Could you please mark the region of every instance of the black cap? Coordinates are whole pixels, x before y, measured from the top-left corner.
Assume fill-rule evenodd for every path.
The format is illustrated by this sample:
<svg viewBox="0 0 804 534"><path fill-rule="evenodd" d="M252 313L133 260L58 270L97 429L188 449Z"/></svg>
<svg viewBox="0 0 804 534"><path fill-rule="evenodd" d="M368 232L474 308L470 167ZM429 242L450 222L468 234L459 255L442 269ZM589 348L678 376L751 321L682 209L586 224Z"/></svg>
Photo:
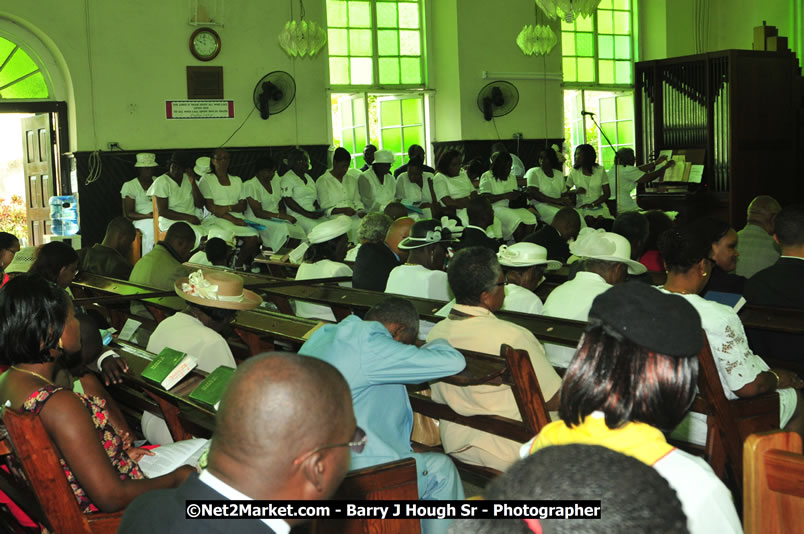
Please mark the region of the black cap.
<svg viewBox="0 0 804 534"><path fill-rule="evenodd" d="M696 354L701 350L704 341L700 317L694 307L681 296L668 294L652 286L639 282L631 282L616 285L596 297L589 312L589 325L603 325L607 332L617 337L623 337L649 350L669 356L686 357Z"/></svg>

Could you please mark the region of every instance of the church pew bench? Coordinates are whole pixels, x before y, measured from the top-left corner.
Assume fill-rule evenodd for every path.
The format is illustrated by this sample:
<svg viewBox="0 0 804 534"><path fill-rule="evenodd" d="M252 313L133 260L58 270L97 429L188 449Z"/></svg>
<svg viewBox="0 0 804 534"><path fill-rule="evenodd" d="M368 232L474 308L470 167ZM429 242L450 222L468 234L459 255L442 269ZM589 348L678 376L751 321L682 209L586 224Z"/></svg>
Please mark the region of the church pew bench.
<svg viewBox="0 0 804 534"><path fill-rule="evenodd" d="M484 415L464 416L457 413L445 404L438 403L428 396L415 392L409 393L412 410L424 416L449 421L519 442L527 441L537 434L550 420L540 388L527 351L514 349L502 343L499 356L463 351L467 364L467 370L457 375L444 378L439 381L462 387L481 385L508 385L511 389L521 416L521 421L494 415ZM463 480L484 487L490 480L502 473L492 468L468 464L453 458ZM422 446L414 442L414 448L418 450L436 451L443 452L443 449Z"/></svg>
<svg viewBox="0 0 804 534"><path fill-rule="evenodd" d="M738 313L745 327L749 342L754 351L762 356L771 367L779 367L794 371L804 377L804 310L765 307L748 304ZM775 346L788 347L798 347L797 351L791 354L780 354L774 355L773 351Z"/></svg>
<svg viewBox="0 0 804 534"><path fill-rule="evenodd" d="M797 434L791 432L773 431L750 435L744 443L744 526L745 534L804 534L804 460L801 437Z"/></svg>
<svg viewBox="0 0 804 534"><path fill-rule="evenodd" d="M0 488L34 521L45 526L52 532L65 532L80 534L112 534L117 531L123 512L84 514L80 509L62 468L54 446L38 416L27 413L22 414L7 408L3 412L3 424L8 432L3 445L2 462L10 471L0 470Z"/></svg>
<svg viewBox="0 0 804 534"><path fill-rule="evenodd" d="M369 500L373 501L394 500L418 500L417 473L415 460L410 457L396 461L352 471L347 474L332 500ZM420 534L420 521L416 519L327 519L313 521L311 534Z"/></svg>

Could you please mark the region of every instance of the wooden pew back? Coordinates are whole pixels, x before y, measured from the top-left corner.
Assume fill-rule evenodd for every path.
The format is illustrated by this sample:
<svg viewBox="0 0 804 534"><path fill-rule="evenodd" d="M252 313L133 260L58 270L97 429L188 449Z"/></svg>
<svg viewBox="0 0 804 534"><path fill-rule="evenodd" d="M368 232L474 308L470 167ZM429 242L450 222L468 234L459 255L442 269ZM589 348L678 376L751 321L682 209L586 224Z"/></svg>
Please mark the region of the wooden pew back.
<svg viewBox="0 0 804 534"><path fill-rule="evenodd" d="M33 519L46 525L53 532L112 534L117 531L123 512L84 514L80 509L62 468L54 446L38 416L31 414L21 414L7 408L3 412L3 422L8 433L7 444L10 452L5 458L10 474L2 472L0 484L5 492L18 497L17 504Z"/></svg>
<svg viewBox="0 0 804 534"><path fill-rule="evenodd" d="M801 437L797 434L791 432L774 431L750 435L744 445L744 528L746 534L804 534L804 460Z"/></svg>

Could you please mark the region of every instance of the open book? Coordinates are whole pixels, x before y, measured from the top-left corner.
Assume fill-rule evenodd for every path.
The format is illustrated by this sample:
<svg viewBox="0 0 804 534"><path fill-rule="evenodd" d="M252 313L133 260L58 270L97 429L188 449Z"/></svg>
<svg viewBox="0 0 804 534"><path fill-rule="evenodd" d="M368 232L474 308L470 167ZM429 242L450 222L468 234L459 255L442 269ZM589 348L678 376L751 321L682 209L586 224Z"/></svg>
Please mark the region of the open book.
<svg viewBox="0 0 804 534"><path fill-rule="evenodd" d="M158 447L152 450L154 456L143 456L138 464L144 474L149 478L155 478L169 473L183 465L198 467L201 456L209 449L210 440L198 438L180 441Z"/></svg>

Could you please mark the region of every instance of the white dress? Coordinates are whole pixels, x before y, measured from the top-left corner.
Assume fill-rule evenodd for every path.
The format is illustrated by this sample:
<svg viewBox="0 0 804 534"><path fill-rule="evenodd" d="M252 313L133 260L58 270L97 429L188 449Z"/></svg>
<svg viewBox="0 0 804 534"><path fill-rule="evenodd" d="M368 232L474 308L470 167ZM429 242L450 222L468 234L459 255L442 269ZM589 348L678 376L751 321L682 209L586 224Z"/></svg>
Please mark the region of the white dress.
<svg viewBox="0 0 804 534"><path fill-rule="evenodd" d="M168 199L168 208L173 211L194 216L201 218L201 210L196 208L192 191L192 184L186 174L182 176L181 184L177 184L169 175L163 174L156 178L147 191L148 195ZM195 248L199 245L201 237L206 236L207 228L184 221L188 224L196 234ZM167 231L176 221L160 215L158 221L160 231Z"/></svg>
<svg viewBox="0 0 804 534"><path fill-rule="evenodd" d="M617 184L616 190L612 188L616 195L618 214L630 211L638 211L639 207L636 202L631 196L635 189L638 181L645 173L635 166L631 165L627 166L619 166L615 169L613 166L607 173L610 180L615 182L615 176Z"/></svg>
<svg viewBox="0 0 804 534"><path fill-rule="evenodd" d="M422 187L410 181L407 172L403 172L397 177L396 192L396 198L401 199L402 203L408 206L417 206L423 203L433 203L432 195L427 181L435 176L431 173L427 172L422 172ZM414 218L432 218L432 210L429 208L422 208L423 214L419 215L415 213L410 215Z"/></svg>
<svg viewBox="0 0 804 534"><path fill-rule="evenodd" d="M544 306L538 295L525 288L515 284L507 283L504 288L505 290L505 298L501 310L510 311L539 315L543 312Z"/></svg>
<svg viewBox="0 0 804 534"><path fill-rule="evenodd" d="M320 176L316 182L317 196L320 208L325 211L328 216L332 216L332 211L337 208L351 208L358 212L364 209L358 185L359 173L352 173L350 168L340 181L331 174L331 169ZM351 243L357 243L357 232L361 218L356 214L351 216L352 226L348 234Z"/></svg>
<svg viewBox="0 0 804 534"><path fill-rule="evenodd" d="M561 171L554 169L553 176L547 176L540 167L535 167L528 170L525 176L528 187L534 187L538 189L541 194L551 198L559 199L566 190L566 183L564 175ZM556 206L542 202L532 201L532 204L538 212L541 219L547 224L551 224L555 215L562 207Z"/></svg>
<svg viewBox="0 0 804 534"><path fill-rule="evenodd" d="M513 209L508 207L510 201L507 199L501 199L492 204L495 216L499 218L502 224L503 239L511 240L514 232L520 224L535 225L537 222L536 216L528 210L523 208ZM509 174L506 180L499 180L494 177L491 171L486 171L481 177L479 185L479 194L491 194L495 195L509 193L516 190L518 186L517 179L513 173Z"/></svg>
<svg viewBox="0 0 804 534"><path fill-rule="evenodd" d="M581 209L580 206L596 201L602 194L602 186L609 184L609 178L606 172L600 165L593 167L592 176L586 176L581 169L572 169L566 181L568 187L575 186L587 190L584 194L577 194L576 205L580 213L584 216L589 215L593 217L603 216L611 219L611 215L605 203L601 204L598 209L586 208Z"/></svg>
<svg viewBox="0 0 804 534"><path fill-rule="evenodd" d="M462 170L458 176L454 177L448 177L442 173L436 173L433 182L434 190L437 199L441 206L446 206L443 202L443 197L449 197L455 200L466 198L476 191L474 186L466 173ZM495 214L494 221L489 232L490 236L497 239L502 238L503 234L502 221ZM469 226L469 221L467 211L464 207L456 211L456 215L462 226Z"/></svg>
<svg viewBox="0 0 804 534"><path fill-rule="evenodd" d="M390 203L394 201L396 197L396 182L393 176L390 172L385 175L381 181L374 171L373 167L370 167L362 173L359 179L359 192L362 203L368 212L380 212Z"/></svg>
<svg viewBox="0 0 804 534"><path fill-rule="evenodd" d="M121 189L121 198L132 198L135 203L134 212L138 214L147 214L149 215L153 213L153 206L152 199L143 188L138 178L133 179L124 183ZM133 225L142 232L142 256L151 251L154 245L154 224L152 216L151 218L132 221Z"/></svg>
<svg viewBox="0 0 804 534"><path fill-rule="evenodd" d="M386 284L385 293L424 298L442 301L448 301L453 298L449 286L446 271L432 270L420 265L403 264L391 270ZM425 339L434 325L432 322L420 320L419 339Z"/></svg>
<svg viewBox="0 0 804 534"><path fill-rule="evenodd" d="M298 280L307 280L311 279L333 277L352 276L352 269L345 264L324 259L314 263L302 263L298 268L295 279ZM336 322L333 312L329 306L295 300L291 302L298 317L313 318L325 321ZM339 285L343 287L351 287L351 282L341 282Z"/></svg>
<svg viewBox="0 0 804 534"><path fill-rule="evenodd" d="M315 183L308 173L302 178L296 175L292 170L288 170L281 178L281 193L283 198L291 198L297 202L304 210L312 212L316 210L314 203L317 199L317 193ZM300 214L289 208L286 211L296 219L296 224L291 226L290 231L290 236L297 239L306 239L307 234L318 224L327 220L324 218L312 219Z"/></svg>
<svg viewBox="0 0 804 534"><path fill-rule="evenodd" d="M770 369L766 362L749 348L742 321L731 307L705 299L695 294L681 294L700 314L703 328L706 334L726 398L732 400L739 398L734 392L755 380L760 373ZM691 412L673 433L673 437L695 443L705 443L706 433L706 420L704 415ZM780 427L784 427L794 415L798 396L793 388L777 390L780 401ZM663 288L657 288L667 293Z"/></svg>
<svg viewBox="0 0 804 534"><path fill-rule="evenodd" d="M265 226L265 230L259 230L258 233L264 246L274 251L279 250L287 241L289 234L289 229L293 226L290 222L280 219L267 220L256 216L248 203L248 198L254 199L265 212L279 213L279 204L282 198L278 179L271 180L271 190L270 194L256 176L244 183L241 195L247 201L246 214L247 219Z"/></svg>
<svg viewBox="0 0 804 534"><path fill-rule="evenodd" d="M202 195L206 200L210 200L217 206L235 206L243 197L242 193L243 185L242 180L236 176L228 175L231 185L222 185L215 174L210 173L203 176L199 182L199 189ZM203 225L209 229L214 226L242 237L252 237L257 236L257 231L249 226L239 226L223 218L218 217L211 213L203 220ZM230 212L231 216L238 219L245 219L244 213Z"/></svg>

